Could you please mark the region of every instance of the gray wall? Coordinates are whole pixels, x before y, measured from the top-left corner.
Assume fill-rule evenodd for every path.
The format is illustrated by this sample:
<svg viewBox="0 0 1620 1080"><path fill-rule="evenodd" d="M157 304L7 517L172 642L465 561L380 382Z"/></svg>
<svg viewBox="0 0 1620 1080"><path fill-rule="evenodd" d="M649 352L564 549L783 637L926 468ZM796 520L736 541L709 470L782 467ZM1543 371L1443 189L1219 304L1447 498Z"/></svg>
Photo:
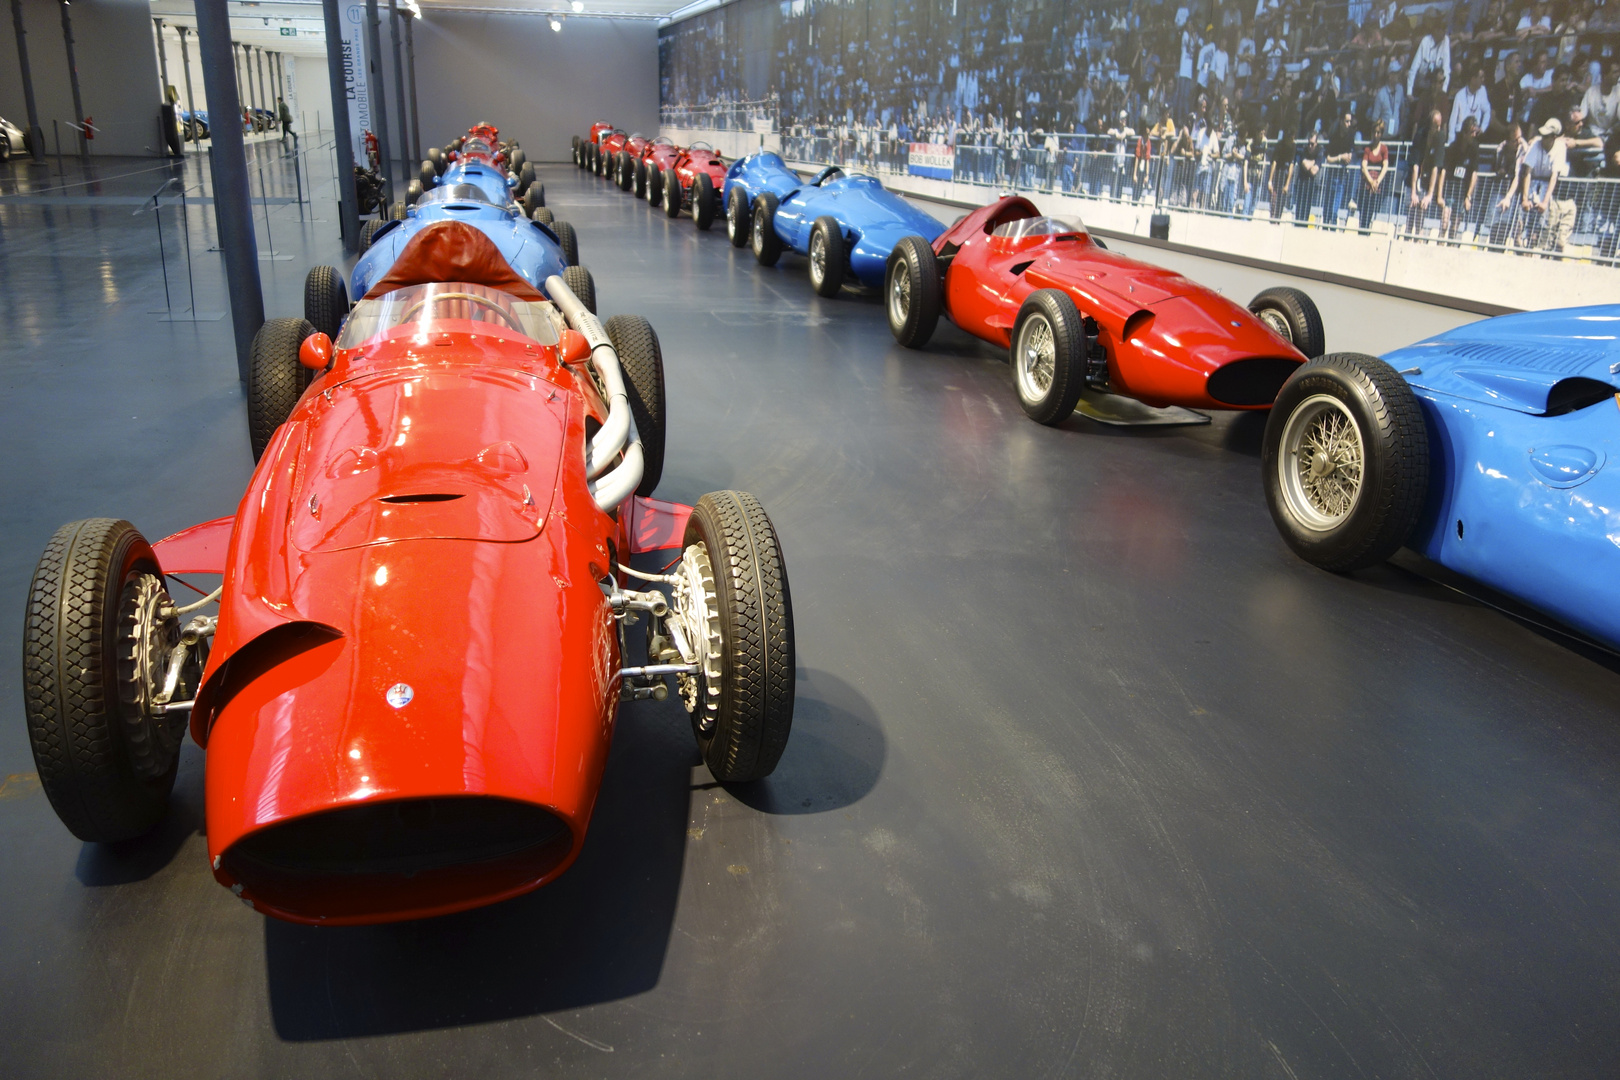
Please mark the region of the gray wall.
<svg viewBox="0 0 1620 1080"><path fill-rule="evenodd" d="M146 155L160 150L159 110L161 103L154 30L149 0L77 0L71 7L77 63L84 113L94 118L99 133L90 146L94 155ZM23 0L22 6L37 105L48 151L52 146L52 118L72 122L74 115L59 6L54 0ZM0 9L0 115L26 129L27 119L9 2ZM63 152L77 149L76 134L64 124L61 129Z"/></svg>
<svg viewBox="0 0 1620 1080"><path fill-rule="evenodd" d="M499 126L504 137L517 137L532 160L568 161L572 134L585 133L594 120L605 119L627 129L655 133L658 125L658 52L656 24L649 20L567 19L561 32L552 32L543 17L453 13L431 8L415 26L418 103L424 147L445 143L473 123L486 120ZM393 82L388 84L392 109Z"/></svg>

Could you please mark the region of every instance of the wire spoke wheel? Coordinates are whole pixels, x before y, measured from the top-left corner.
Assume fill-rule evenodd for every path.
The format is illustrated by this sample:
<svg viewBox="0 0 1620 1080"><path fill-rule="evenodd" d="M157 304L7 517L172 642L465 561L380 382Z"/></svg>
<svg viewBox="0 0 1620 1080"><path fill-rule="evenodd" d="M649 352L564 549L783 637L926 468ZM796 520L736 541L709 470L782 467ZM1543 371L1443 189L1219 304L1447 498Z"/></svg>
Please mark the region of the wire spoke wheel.
<svg viewBox="0 0 1620 1080"><path fill-rule="evenodd" d="M911 311L911 285L910 276L903 265L894 273L889 295L889 302L891 326L904 325Z"/></svg>
<svg viewBox="0 0 1620 1080"><path fill-rule="evenodd" d="M1339 399L1322 393L1306 400L1290 416L1282 437L1282 449L1277 466L1281 490L1290 512L1306 528L1324 532L1335 527L1354 511L1362 490L1366 456L1361 432L1352 414Z"/></svg>
<svg viewBox="0 0 1620 1080"><path fill-rule="evenodd" d="M1286 341L1294 343L1294 336L1292 326L1284 313L1273 307L1264 307L1256 313L1260 320L1271 330Z"/></svg>
<svg viewBox="0 0 1620 1080"><path fill-rule="evenodd" d="M826 242L822 234L818 231L812 238L809 252L810 262L810 271L813 282L818 285L825 279L827 262Z"/></svg>
<svg viewBox="0 0 1620 1080"><path fill-rule="evenodd" d="M1025 320L1015 351L1016 378L1020 395L1030 401L1037 401L1045 397L1052 386L1056 367L1056 347L1051 325L1043 315L1033 314Z"/></svg>

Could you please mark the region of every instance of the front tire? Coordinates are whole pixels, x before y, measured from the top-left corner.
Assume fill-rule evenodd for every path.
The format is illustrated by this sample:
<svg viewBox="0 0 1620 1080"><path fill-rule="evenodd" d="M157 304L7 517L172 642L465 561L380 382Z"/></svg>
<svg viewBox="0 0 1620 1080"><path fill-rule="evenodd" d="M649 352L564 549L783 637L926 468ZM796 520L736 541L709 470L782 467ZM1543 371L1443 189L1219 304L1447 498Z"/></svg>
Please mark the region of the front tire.
<svg viewBox="0 0 1620 1080"><path fill-rule="evenodd" d="M1075 409L1083 387L1087 344L1083 319L1071 297L1058 289L1041 289L1030 295L1021 308L1013 328L1009 358L1017 394L1025 413L1042 425L1054 426L1063 422Z"/></svg>
<svg viewBox="0 0 1620 1080"><path fill-rule="evenodd" d="M371 219L362 223L357 245L358 254L363 255L369 250L375 233L387 222L380 219Z"/></svg>
<svg viewBox="0 0 1620 1080"><path fill-rule="evenodd" d="M518 175L518 182L516 190L519 196L525 196L536 181L535 169L533 163L525 162L521 165Z"/></svg>
<svg viewBox="0 0 1620 1080"><path fill-rule="evenodd" d="M56 814L76 837L87 842L113 842L143 835L163 817L176 775L187 713L165 711L151 703L151 691L160 687L168 659L181 630L151 547L130 522L103 518L73 522L57 530L38 563L30 586L24 641L24 698L29 737L41 784Z"/></svg>
<svg viewBox="0 0 1620 1080"><path fill-rule="evenodd" d="M315 332L315 327L303 318L279 318L266 321L256 334L251 345L248 393L248 414L252 451L255 462L259 460L279 427L284 423L313 377L313 373L299 362L299 349L303 341Z"/></svg>
<svg viewBox="0 0 1620 1080"><path fill-rule="evenodd" d="M699 231L707 231L715 219L716 197L712 179L708 174L699 172L695 175L692 187L692 216L694 223Z"/></svg>
<svg viewBox="0 0 1620 1080"><path fill-rule="evenodd" d="M643 451L644 473L635 493L649 497L660 482L665 453L665 385L660 343L655 332L647 320L639 316L617 315L606 320L604 328L613 344L626 378L629 402Z"/></svg>
<svg viewBox="0 0 1620 1080"><path fill-rule="evenodd" d="M1251 301L1249 310L1275 333L1291 344L1309 359L1325 355L1325 336L1321 316L1315 304L1307 294L1298 289L1278 286L1264 290Z"/></svg>
<svg viewBox="0 0 1620 1080"><path fill-rule="evenodd" d="M539 182L534 182L528 187L523 196L523 205L525 210L531 218L536 210L544 206L544 184Z"/></svg>
<svg viewBox="0 0 1620 1080"><path fill-rule="evenodd" d="M699 688L693 719L699 750L715 779L726 784L761 779L775 770L791 731L796 673L791 598L782 552L772 524L756 498L744 492L722 491L703 495L686 525L685 545L699 545L711 569L719 634L719 677L711 684L705 675Z"/></svg>
<svg viewBox="0 0 1620 1080"><path fill-rule="evenodd" d="M597 302L593 277L587 268L577 265L568 265L561 276L564 282L591 314L597 314Z"/></svg>
<svg viewBox="0 0 1620 1080"><path fill-rule="evenodd" d="M621 190L627 192L631 191L634 185L634 164L628 152L621 151L618 170L617 183Z"/></svg>
<svg viewBox="0 0 1620 1080"><path fill-rule="evenodd" d="M530 216L533 221L540 223L549 227L553 225L555 221L554 213L548 208L541 206L533 211Z"/></svg>
<svg viewBox="0 0 1620 1080"><path fill-rule="evenodd" d="M551 227L558 237L564 261L565 266L575 266L579 264L579 249L577 236L572 225L565 221L557 220L552 223Z"/></svg>
<svg viewBox="0 0 1620 1080"><path fill-rule="evenodd" d="M931 246L921 236L908 236L901 239L891 253L887 264L884 295L889 327L896 341L904 347L916 349L925 345L936 328L943 307L943 291L938 260Z"/></svg>
<svg viewBox="0 0 1620 1080"><path fill-rule="evenodd" d="M732 246L738 248L746 247L749 240L751 217L746 194L740 186L733 186L727 199L727 235Z"/></svg>
<svg viewBox="0 0 1620 1080"><path fill-rule="evenodd" d="M1303 559L1329 571L1348 572L1384 562L1408 541L1426 500L1429 471L1428 435L1420 404L1407 381L1380 358L1352 353L1326 355L1300 366L1281 388L1268 420L1261 454L1267 505L1286 543Z"/></svg>
<svg viewBox="0 0 1620 1080"><path fill-rule="evenodd" d="M678 175L673 167L664 171L663 181L662 204L666 217L674 220L680 217L682 206L682 192Z"/></svg>
<svg viewBox="0 0 1620 1080"><path fill-rule="evenodd" d="M777 199L772 192L763 192L754 199L750 244L758 263L763 266L775 266L782 253L782 244L774 229L774 217L777 206Z"/></svg>
<svg viewBox="0 0 1620 1080"><path fill-rule="evenodd" d="M830 216L821 216L814 223L809 245L809 275L812 286L818 295L829 298L837 296L844 282L848 260L846 244L839 223Z"/></svg>
<svg viewBox="0 0 1620 1080"><path fill-rule="evenodd" d="M645 196L649 204L655 207L661 206L662 200L664 175L662 171L650 165L647 169L647 178Z"/></svg>
<svg viewBox="0 0 1620 1080"><path fill-rule="evenodd" d="M435 164L430 158L421 162L417 179L421 185L422 190L426 191L435 186L438 174Z"/></svg>
<svg viewBox="0 0 1620 1080"><path fill-rule="evenodd" d="M346 285L341 271L332 266L318 266L311 269L306 278L304 301L304 318L318 331L336 341L343 321L350 310Z"/></svg>
<svg viewBox="0 0 1620 1080"><path fill-rule="evenodd" d="M649 171L644 160L638 160L635 164L634 170L635 174L634 181L634 195L638 198L645 198Z"/></svg>

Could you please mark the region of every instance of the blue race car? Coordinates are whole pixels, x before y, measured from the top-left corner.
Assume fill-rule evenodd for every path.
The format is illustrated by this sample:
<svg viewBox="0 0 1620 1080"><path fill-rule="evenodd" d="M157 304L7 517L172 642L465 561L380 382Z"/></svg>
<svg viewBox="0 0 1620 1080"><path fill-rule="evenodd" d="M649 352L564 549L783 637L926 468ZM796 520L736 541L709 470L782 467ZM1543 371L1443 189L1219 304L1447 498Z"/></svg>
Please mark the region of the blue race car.
<svg viewBox="0 0 1620 1080"><path fill-rule="evenodd" d="M723 193L726 200L728 235L736 247L749 240L759 263L774 266L785 249L808 255L811 284L821 296L834 297L849 276L874 289L883 285L888 257L901 238L916 235L931 244L946 226L885 189L877 176L830 166L808 181L801 180L777 155L761 152L735 163L727 174Z"/></svg>
<svg viewBox="0 0 1620 1080"><path fill-rule="evenodd" d="M578 265L577 238L570 223L553 220L545 208L538 209L536 219L527 219L516 204L496 205L483 187L468 183L437 187L421 196L402 219L364 222L360 238L360 255L347 288L340 271L326 265L312 269L306 279L305 317L316 329L334 339L349 308L349 297L362 298L387 275L410 240L435 222L458 221L477 229L489 238L515 273L542 294L548 277L559 274L587 307L595 311L594 283L587 269Z"/></svg>
<svg viewBox="0 0 1620 1080"><path fill-rule="evenodd" d="M1341 352L1303 364L1283 385L1265 429L1263 479L1271 513L1288 546L1305 559L1331 571L1351 571L1381 562L1402 546L1540 610L1610 645L1620 645L1620 465L1605 467L1620 451L1620 304L1509 315L1470 324L1378 358Z"/></svg>
<svg viewBox="0 0 1620 1080"><path fill-rule="evenodd" d="M430 151L430 157L422 162L418 177L407 187L406 204L411 206L426 192L447 186L471 184L480 187L491 202L503 206L518 201L529 216L544 205L544 185L536 180L533 162L528 162L521 148L510 149L512 167L520 171L512 172L505 169L508 151L496 149L480 138L468 137L462 141L452 162L439 150Z"/></svg>

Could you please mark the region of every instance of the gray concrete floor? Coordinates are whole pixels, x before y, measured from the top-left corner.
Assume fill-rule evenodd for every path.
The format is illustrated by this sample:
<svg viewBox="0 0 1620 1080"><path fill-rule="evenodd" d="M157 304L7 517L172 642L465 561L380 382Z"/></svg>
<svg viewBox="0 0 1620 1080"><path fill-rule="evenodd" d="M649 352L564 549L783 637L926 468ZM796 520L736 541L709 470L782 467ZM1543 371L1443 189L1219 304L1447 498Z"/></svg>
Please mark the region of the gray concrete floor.
<svg viewBox="0 0 1620 1080"><path fill-rule="evenodd" d="M170 816L151 838L110 848L77 844L55 820L32 773L15 662L0 665L0 1066L6 1077L629 1076L1607 1077L1620 1073L1620 667L1395 564L1346 578L1315 571L1285 550L1265 511L1256 464L1263 417L1221 417L1204 429L1118 431L1078 418L1051 430L1023 418L997 352L946 326L925 353L894 347L875 297L815 298L796 257L774 269L569 167L546 169L549 205L577 226L604 312L642 312L661 332L668 372L671 440L661 496L685 501L724 486L757 492L782 533L795 600L801 670L794 735L775 777L724 790L701 767L678 705L626 705L589 841L576 868L539 894L453 918L372 929L312 930L264 920L214 884L203 861L200 751L188 749ZM17 657L24 595L35 558L57 524L84 515L126 515L153 537L232 509L252 470L228 322L165 323L152 218L122 204L8 200L0 183L0 536L0 656ZM268 312L295 313L306 267L337 257L333 222L299 223L291 203L270 207L275 246L293 259L263 263ZM1371 296L1329 315L1330 346L1360 349L1358 327L1407 341L1447 318ZM191 211L201 307L225 307L208 213ZM164 173L115 180L104 177L74 198L147 195ZM1215 263L1206 276L1237 294L1252 286ZM292 186L284 163L265 163L273 194ZM313 212L330 220L330 166Z"/></svg>

